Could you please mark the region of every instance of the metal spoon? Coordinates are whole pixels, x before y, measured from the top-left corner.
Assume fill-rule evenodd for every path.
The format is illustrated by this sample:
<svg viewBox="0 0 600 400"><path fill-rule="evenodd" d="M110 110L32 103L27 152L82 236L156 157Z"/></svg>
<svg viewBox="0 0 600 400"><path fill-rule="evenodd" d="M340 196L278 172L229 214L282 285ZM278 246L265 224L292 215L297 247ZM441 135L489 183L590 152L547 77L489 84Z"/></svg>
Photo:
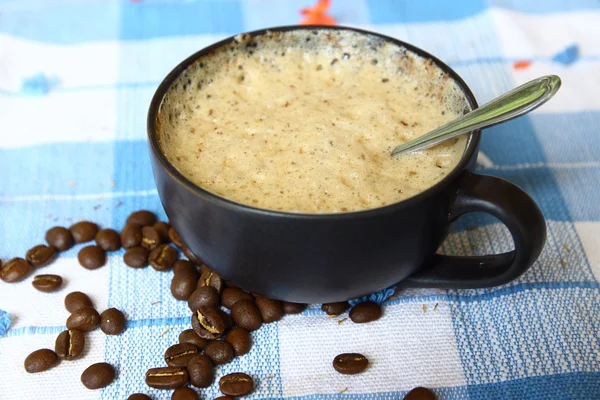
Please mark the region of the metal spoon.
<svg viewBox="0 0 600 400"><path fill-rule="evenodd" d="M559 76L549 75L528 82L514 89L476 109L426 134L397 147L391 152L392 156L408 152L416 151L428 148L447 140L471 131L495 125L515 118L530 112L540 106L553 97L562 84Z"/></svg>

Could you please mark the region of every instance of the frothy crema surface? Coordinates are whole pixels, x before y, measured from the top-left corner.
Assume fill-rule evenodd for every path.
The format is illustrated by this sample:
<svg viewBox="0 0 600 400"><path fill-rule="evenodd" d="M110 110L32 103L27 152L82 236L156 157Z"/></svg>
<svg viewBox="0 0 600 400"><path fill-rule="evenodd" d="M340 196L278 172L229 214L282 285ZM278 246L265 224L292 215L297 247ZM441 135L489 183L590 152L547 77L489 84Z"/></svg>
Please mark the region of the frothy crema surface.
<svg viewBox="0 0 600 400"><path fill-rule="evenodd" d="M199 186L221 197L258 208L307 213L337 213L376 208L403 200L426 190L444 177L456 166L467 144L464 137L422 152L392 158L389 153L395 146L419 136L457 117L469 108L462 92L454 81L433 63L403 48L373 36L347 31L316 30L269 34L252 38L245 35L201 58L181 74L164 97L157 120L159 140L164 154L184 176Z"/></svg>

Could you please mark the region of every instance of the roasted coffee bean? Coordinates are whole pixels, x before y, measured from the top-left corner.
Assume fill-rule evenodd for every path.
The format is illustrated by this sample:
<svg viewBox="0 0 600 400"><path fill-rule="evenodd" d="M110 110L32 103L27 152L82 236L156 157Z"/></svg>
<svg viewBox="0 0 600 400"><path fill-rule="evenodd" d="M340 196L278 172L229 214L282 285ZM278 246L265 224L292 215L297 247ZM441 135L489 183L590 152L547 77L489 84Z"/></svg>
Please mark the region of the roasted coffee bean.
<svg viewBox="0 0 600 400"><path fill-rule="evenodd" d="M286 314L299 314L303 312L307 307L307 304L288 302L283 302L282 306L283 308L283 312Z"/></svg>
<svg viewBox="0 0 600 400"><path fill-rule="evenodd" d="M224 287L224 280L215 272L206 267L201 270L201 275L198 284L199 287L204 286L210 286L216 289L219 294L221 293Z"/></svg>
<svg viewBox="0 0 600 400"><path fill-rule="evenodd" d="M26 277L30 270L30 264L25 260L21 258L13 258L4 264L0 266L0 279L8 283L18 282Z"/></svg>
<svg viewBox="0 0 600 400"><path fill-rule="evenodd" d="M181 238L178 233L177 233L173 227L170 227L168 233L170 241L174 244L182 250L185 246Z"/></svg>
<svg viewBox="0 0 600 400"><path fill-rule="evenodd" d="M129 215L126 221L127 224L131 223L133 224L137 224L141 226L153 226L156 221L156 215L150 211L144 210L139 210Z"/></svg>
<svg viewBox="0 0 600 400"><path fill-rule="evenodd" d="M103 312L100 316L100 327L103 332L107 335L117 335L121 333L125 330L126 320L124 314L119 310L115 308L109 308Z"/></svg>
<svg viewBox="0 0 600 400"><path fill-rule="evenodd" d="M180 344L176 344L168 348L165 353L164 358L167 365L174 367L185 367L189 361L193 356L197 354L198 349L195 345L188 343L184 343Z"/></svg>
<svg viewBox="0 0 600 400"><path fill-rule="evenodd" d="M41 349L35 351L28 355L24 362L25 370L29 373L36 373L45 371L53 367L58 364L59 358L57 354L53 351L49 349Z"/></svg>
<svg viewBox="0 0 600 400"><path fill-rule="evenodd" d="M232 320L230 315L219 308L217 309L223 320L225 327L225 332L228 332L233 326L233 320Z"/></svg>
<svg viewBox="0 0 600 400"><path fill-rule="evenodd" d="M219 303L219 296L217 291L213 287L209 286L201 286L196 289L187 299L189 307L191 311L195 311L202 306L213 307L218 307Z"/></svg>
<svg viewBox="0 0 600 400"><path fill-rule="evenodd" d="M367 301L356 305L350 310L349 315L350 319L355 323L367 323L376 320L380 318L382 314L382 310L380 306L376 303L371 301Z"/></svg>
<svg viewBox="0 0 600 400"><path fill-rule="evenodd" d="M56 226L51 228L46 232L45 239L47 243L58 251L65 251L71 248L74 244L74 239L72 233L67 229L60 226Z"/></svg>
<svg viewBox="0 0 600 400"><path fill-rule="evenodd" d="M348 302L344 301L345 302L338 302L322 304L322 305L321 309L329 315L339 315L346 311L350 306Z"/></svg>
<svg viewBox="0 0 600 400"><path fill-rule="evenodd" d="M96 310L92 307L82 307L73 312L68 318L66 322L67 329L75 329L79 330L83 332L88 332L96 328L100 322L100 316Z"/></svg>
<svg viewBox="0 0 600 400"><path fill-rule="evenodd" d="M176 389L173 393L171 397L171 400L198 400L199 398L198 394L192 389L188 387L181 387Z"/></svg>
<svg viewBox="0 0 600 400"><path fill-rule="evenodd" d="M106 263L106 255L104 250L100 247L96 245L90 245L81 249L78 254L78 260L81 266L87 269L92 270L96 269L102 266Z"/></svg>
<svg viewBox="0 0 600 400"><path fill-rule="evenodd" d="M64 302L65 307L71 314L78 310L84 307L93 307L93 303L87 295L78 291L70 293L65 297Z"/></svg>
<svg viewBox="0 0 600 400"><path fill-rule="evenodd" d="M196 282L199 278L200 274L196 265L187 260L182 259L175 262L173 269L174 274L192 273L193 274L197 275Z"/></svg>
<svg viewBox="0 0 600 400"><path fill-rule="evenodd" d="M210 340L214 340L222 336L226 329L226 324L222 315L217 308L203 306L195 310L192 316L192 327L197 334L202 338Z"/></svg>
<svg viewBox="0 0 600 400"><path fill-rule="evenodd" d="M149 256L149 263L155 270L160 271L164 271L170 269L173 265L177 258L177 252L174 248L167 244L162 244L152 250Z"/></svg>
<svg viewBox="0 0 600 400"><path fill-rule="evenodd" d="M270 323L275 321L279 321L283 316L283 310L281 301L265 297L259 296L255 298L255 302L261 314L264 323Z"/></svg>
<svg viewBox="0 0 600 400"><path fill-rule="evenodd" d="M186 384L188 380L188 373L185 367L162 367L158 368L152 368L147 371L145 377L145 381L148 386L158 389L175 389Z"/></svg>
<svg viewBox="0 0 600 400"><path fill-rule="evenodd" d="M220 396L213 399L215 400L235 400L234 398L230 396L224 395L225 396Z"/></svg>
<svg viewBox="0 0 600 400"><path fill-rule="evenodd" d="M191 262L197 265L203 265L203 261L194 254L191 251L188 247L184 245L184 248L183 246L182 250L184 254L188 259Z"/></svg>
<svg viewBox="0 0 600 400"><path fill-rule="evenodd" d="M44 275L39 275L35 276L32 282L33 287L40 291L45 292L53 292L59 290L62 284L62 277L55 275L48 274Z"/></svg>
<svg viewBox="0 0 600 400"><path fill-rule="evenodd" d="M96 244L100 247L105 251L116 251L120 249L121 245L121 241L119 233L113 229L102 229L96 234L95 239Z"/></svg>
<svg viewBox="0 0 600 400"><path fill-rule="evenodd" d="M196 289L198 277L198 273L195 269L192 271L186 271L175 273L172 279L170 287L171 292L174 298L178 300L187 300L190 296ZM174 264L177 266L182 260L181 260Z"/></svg>
<svg viewBox="0 0 600 400"><path fill-rule="evenodd" d="M243 328L238 327L233 329L226 335L225 340L231 344L233 348L235 356L240 356L246 354L250 349L252 345L252 340L250 335L248 331Z"/></svg>
<svg viewBox="0 0 600 400"><path fill-rule="evenodd" d="M209 341L200 337L193 329L189 329L182 331L179 335L178 339L180 344L185 343L193 344L199 350L203 350L206 345Z"/></svg>
<svg viewBox="0 0 600 400"><path fill-rule="evenodd" d="M152 250L159 246L162 242L161 237L157 230L151 226L143 226L142 229L142 235L141 246L146 248Z"/></svg>
<svg viewBox="0 0 600 400"><path fill-rule="evenodd" d="M223 376L220 380L219 385L220 389L223 394L238 397L244 396L252 392L254 388L254 383L251 377L244 373L234 373Z"/></svg>
<svg viewBox="0 0 600 400"><path fill-rule="evenodd" d="M129 400L152 400L152 398L145 394L139 393L134 393L136 394L132 394L126 399Z"/></svg>
<svg viewBox="0 0 600 400"><path fill-rule="evenodd" d="M65 330L59 334L55 342L55 353L61 358L69 361L78 358L84 350L85 342L84 334L78 330L73 329L69 330Z"/></svg>
<svg viewBox="0 0 600 400"><path fill-rule="evenodd" d="M120 236L121 244L123 248L128 249L140 246L142 238L142 230L140 225L136 224L127 224L123 229Z"/></svg>
<svg viewBox="0 0 600 400"><path fill-rule="evenodd" d="M403 398L403 400L435 400L437 399L435 393L428 389L423 387L416 387L407 393Z"/></svg>
<svg viewBox="0 0 600 400"><path fill-rule="evenodd" d="M169 243L170 241L169 235L168 232L170 228L169 224L165 222L161 221L157 221L153 226L155 230L159 233L161 240L162 243Z"/></svg>
<svg viewBox="0 0 600 400"><path fill-rule="evenodd" d="M26 254L26 259L32 267L36 268L44 266L49 264L54 258L56 254L55 248L44 245L37 245L30 249Z"/></svg>
<svg viewBox="0 0 600 400"><path fill-rule="evenodd" d="M207 344L204 350L204 354L212 360L213 364L218 365L226 364L233 359L234 355L234 351L233 347L229 342L222 340L215 340L217 341L212 341Z"/></svg>
<svg viewBox="0 0 600 400"><path fill-rule="evenodd" d="M82 221L72 225L69 229L74 239L74 243L84 243L93 240L98 231L98 226L94 223L87 221Z"/></svg>
<svg viewBox="0 0 600 400"><path fill-rule="evenodd" d="M201 354L197 354L188 362L187 369L189 376L190 383L194 386L200 388L205 388L209 387L212 383L214 379L214 370L213 365L211 359L206 356Z"/></svg>
<svg viewBox="0 0 600 400"><path fill-rule="evenodd" d="M123 257L124 263L128 266L132 268L145 268L148 264L149 251L142 247L134 247L127 249Z"/></svg>
<svg viewBox="0 0 600 400"><path fill-rule="evenodd" d="M368 367L369 363L368 359L364 356L360 354L356 353L344 353L346 354L341 354L335 357L333 361L333 366L336 371L342 374L351 375L357 374L362 372Z"/></svg>
<svg viewBox="0 0 600 400"><path fill-rule="evenodd" d="M81 377L81 381L86 388L92 390L99 389L107 386L111 384L115 378L116 374L113 366L104 362L93 364L83 371Z"/></svg>
<svg viewBox="0 0 600 400"><path fill-rule="evenodd" d="M262 319L261 314L254 301L246 299L235 302L231 310L231 316L236 325L250 331L258 330L262 324Z"/></svg>
<svg viewBox="0 0 600 400"><path fill-rule="evenodd" d="M252 300L254 296L238 288L231 288L229 287L224 289L221 295L221 304L230 310L237 300L246 299Z"/></svg>

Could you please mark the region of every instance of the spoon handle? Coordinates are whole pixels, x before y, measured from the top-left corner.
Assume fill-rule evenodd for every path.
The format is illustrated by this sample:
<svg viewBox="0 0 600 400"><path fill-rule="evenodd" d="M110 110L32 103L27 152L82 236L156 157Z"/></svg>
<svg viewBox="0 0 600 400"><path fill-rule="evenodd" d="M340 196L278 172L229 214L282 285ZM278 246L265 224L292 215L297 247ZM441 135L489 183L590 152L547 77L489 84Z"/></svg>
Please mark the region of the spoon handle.
<svg viewBox="0 0 600 400"><path fill-rule="evenodd" d="M407 152L416 151L431 147L452 138L471 131L495 125L520 116L533 110L548 101L558 90L561 84L560 78L555 75L548 75L528 82L514 89L476 109L424 135L406 143L398 146L392 151L391 156Z"/></svg>

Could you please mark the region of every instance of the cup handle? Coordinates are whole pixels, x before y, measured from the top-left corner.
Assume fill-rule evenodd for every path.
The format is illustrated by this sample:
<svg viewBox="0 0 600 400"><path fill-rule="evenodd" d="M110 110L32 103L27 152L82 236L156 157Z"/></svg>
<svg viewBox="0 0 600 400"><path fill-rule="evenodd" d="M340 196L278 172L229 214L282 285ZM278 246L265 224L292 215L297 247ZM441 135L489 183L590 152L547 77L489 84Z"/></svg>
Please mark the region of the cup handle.
<svg viewBox="0 0 600 400"><path fill-rule="evenodd" d="M496 217L507 226L513 238L515 250L507 253L484 256L448 256L436 254L428 263L415 273L400 283L400 287L468 289L498 286L512 281L524 273L536 260L541 252L546 240L546 226L544 218L536 203L521 189L508 181L495 177L470 173L466 173L462 180L455 202L450 210L449 220L452 221L469 212L486 212Z"/></svg>

